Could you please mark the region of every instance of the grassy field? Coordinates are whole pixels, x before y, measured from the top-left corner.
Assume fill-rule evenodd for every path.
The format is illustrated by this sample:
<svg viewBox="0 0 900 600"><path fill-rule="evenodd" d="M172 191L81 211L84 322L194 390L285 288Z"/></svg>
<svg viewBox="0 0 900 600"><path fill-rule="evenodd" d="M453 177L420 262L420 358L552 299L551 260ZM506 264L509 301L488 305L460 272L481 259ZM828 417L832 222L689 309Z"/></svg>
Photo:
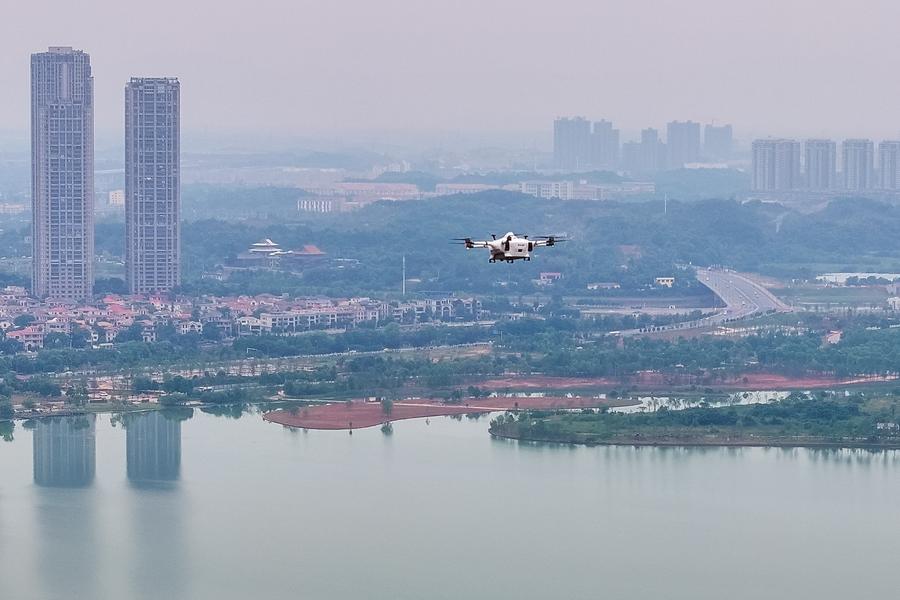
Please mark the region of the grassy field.
<svg viewBox="0 0 900 600"><path fill-rule="evenodd" d="M884 287L874 286L831 287L812 285L772 288L771 292L789 304L831 304L857 306L884 305L889 296Z"/></svg>

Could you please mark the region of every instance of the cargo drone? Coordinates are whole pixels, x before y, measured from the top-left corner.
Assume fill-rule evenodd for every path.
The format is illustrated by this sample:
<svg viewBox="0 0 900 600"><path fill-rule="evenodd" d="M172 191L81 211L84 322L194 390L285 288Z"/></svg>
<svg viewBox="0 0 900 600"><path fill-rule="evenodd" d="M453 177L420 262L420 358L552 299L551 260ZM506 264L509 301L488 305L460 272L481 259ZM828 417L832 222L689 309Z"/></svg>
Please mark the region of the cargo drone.
<svg viewBox="0 0 900 600"><path fill-rule="evenodd" d="M532 252L538 247L545 246L553 246L557 243L567 241L562 236L538 236L534 239L530 239L527 235L519 236L511 231L499 238L492 233L492 240L482 241L473 240L469 238L458 238L453 241L464 245L466 249L481 248L489 248L491 256L489 262L504 262L511 263L517 260L530 261Z"/></svg>

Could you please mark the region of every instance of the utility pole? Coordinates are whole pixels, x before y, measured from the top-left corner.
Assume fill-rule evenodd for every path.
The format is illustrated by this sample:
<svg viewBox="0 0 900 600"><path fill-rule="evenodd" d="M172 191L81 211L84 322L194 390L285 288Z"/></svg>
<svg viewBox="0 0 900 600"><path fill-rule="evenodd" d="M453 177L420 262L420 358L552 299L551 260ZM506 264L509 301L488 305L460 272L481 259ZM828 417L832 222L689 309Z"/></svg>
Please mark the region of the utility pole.
<svg viewBox="0 0 900 600"><path fill-rule="evenodd" d="M401 293L404 298L406 294L406 266L405 255L402 255L402 276Z"/></svg>
<svg viewBox="0 0 900 600"><path fill-rule="evenodd" d="M664 195L664 215L667 215L667 207L668 195L666 192Z"/></svg>

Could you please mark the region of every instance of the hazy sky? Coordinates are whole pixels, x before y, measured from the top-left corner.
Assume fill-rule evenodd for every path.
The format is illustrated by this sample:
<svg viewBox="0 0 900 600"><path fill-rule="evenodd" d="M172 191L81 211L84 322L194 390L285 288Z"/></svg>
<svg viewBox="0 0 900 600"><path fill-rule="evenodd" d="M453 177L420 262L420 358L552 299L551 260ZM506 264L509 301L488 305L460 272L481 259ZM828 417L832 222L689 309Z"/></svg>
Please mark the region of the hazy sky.
<svg viewBox="0 0 900 600"><path fill-rule="evenodd" d="M182 81L184 130L273 133L318 136L363 131L549 131L553 116L571 114L611 119L626 132L678 118L735 123L738 135L761 134L893 137L900 135L900 3L895 0L672 0L316 0L155 0L148 2L105 0L23 2L3 0L0 12L0 129L24 132L28 120L28 55L52 45L72 45L91 53L96 85L96 124L99 134L117 135L123 118L123 86L129 75L178 76Z"/></svg>

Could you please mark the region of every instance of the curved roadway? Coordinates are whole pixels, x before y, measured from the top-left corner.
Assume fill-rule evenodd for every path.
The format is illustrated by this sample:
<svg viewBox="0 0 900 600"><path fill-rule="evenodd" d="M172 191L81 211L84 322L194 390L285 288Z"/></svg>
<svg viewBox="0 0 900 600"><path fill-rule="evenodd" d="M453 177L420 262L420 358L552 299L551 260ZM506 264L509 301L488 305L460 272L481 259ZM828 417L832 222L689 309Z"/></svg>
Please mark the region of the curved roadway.
<svg viewBox="0 0 900 600"><path fill-rule="evenodd" d="M677 330L698 329L718 326L731 321L740 320L772 312L787 312L792 309L779 299L761 284L750 277L727 269L697 268L696 274L699 282L707 287L726 304L724 308L695 321L687 321L665 326L618 332L622 335L638 335L642 333L653 333Z"/></svg>

